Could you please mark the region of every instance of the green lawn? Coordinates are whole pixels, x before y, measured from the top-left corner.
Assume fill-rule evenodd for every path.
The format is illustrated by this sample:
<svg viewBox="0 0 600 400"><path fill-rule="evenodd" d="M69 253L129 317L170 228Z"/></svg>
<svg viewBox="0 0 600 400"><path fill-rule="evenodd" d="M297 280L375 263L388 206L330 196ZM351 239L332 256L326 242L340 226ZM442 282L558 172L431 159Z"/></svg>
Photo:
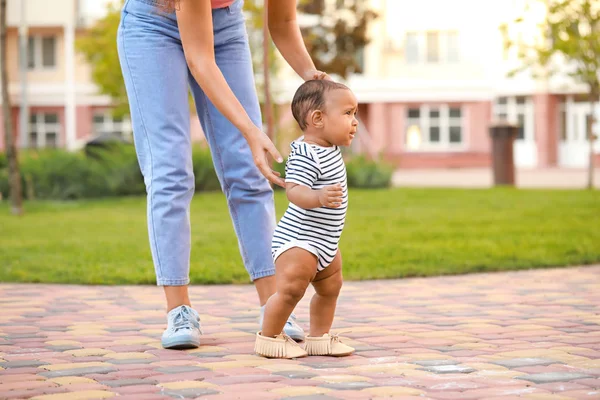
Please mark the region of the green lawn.
<svg viewBox="0 0 600 400"><path fill-rule="evenodd" d="M392 278L582 264L600 262L600 191L513 190L504 188L484 190L436 189L352 190L347 224L341 242L346 279ZM105 284L154 284L154 277L146 231L144 198L118 199L61 203L39 202L26 204L26 216L18 217L9 216L7 201L0 203L0 282L51 282ZM248 282L248 277L242 265L224 197L219 193L201 193L195 196L192 207L192 247L191 277L193 283L232 283ZM284 194L278 191L276 196L278 215L282 214L287 204Z"/></svg>

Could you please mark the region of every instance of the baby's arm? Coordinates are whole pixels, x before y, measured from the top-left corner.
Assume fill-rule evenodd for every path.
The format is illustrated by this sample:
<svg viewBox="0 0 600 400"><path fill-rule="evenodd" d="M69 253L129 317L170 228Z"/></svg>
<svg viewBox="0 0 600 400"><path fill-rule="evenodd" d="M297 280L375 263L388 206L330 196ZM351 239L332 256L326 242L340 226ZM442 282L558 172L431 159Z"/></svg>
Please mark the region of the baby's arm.
<svg viewBox="0 0 600 400"><path fill-rule="evenodd" d="M286 184L286 192L288 200L298 206L304 209L311 209L323 206L331 208L336 208L342 205L343 198L343 190L341 185L339 184L328 186L318 190L314 190L306 186L288 182Z"/></svg>

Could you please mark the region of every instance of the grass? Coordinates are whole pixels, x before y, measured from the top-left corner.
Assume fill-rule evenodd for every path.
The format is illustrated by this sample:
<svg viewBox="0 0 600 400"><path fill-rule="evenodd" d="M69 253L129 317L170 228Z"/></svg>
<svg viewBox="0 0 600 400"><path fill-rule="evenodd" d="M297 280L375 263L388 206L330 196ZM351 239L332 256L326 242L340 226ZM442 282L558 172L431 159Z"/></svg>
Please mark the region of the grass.
<svg viewBox="0 0 600 400"><path fill-rule="evenodd" d="M600 191L521 190L502 188L484 190L434 189L352 190L349 213L341 244L346 278L351 280L449 274L585 264L600 262ZM21 217L10 216L7 203L0 203L0 282L29 282L103 284L155 284L155 279L146 231L145 198L122 198L107 200L68 202L35 202L26 204L26 214ZM248 283L248 276L242 265L224 197L219 193L199 193L192 202L192 255L190 275L193 283ZM284 194L278 190L275 198L279 217L287 205Z"/></svg>

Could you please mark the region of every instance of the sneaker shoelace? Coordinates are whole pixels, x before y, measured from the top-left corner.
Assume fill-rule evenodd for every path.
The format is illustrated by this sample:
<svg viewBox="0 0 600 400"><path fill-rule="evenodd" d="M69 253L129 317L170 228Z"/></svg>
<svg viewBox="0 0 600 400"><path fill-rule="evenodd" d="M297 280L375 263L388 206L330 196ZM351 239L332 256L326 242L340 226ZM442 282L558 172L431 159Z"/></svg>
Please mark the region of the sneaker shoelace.
<svg viewBox="0 0 600 400"><path fill-rule="evenodd" d="M197 319L188 309L187 307L181 307L179 313L174 317L173 322L173 329L176 333L180 330L197 328L197 329L201 330L199 321Z"/></svg>

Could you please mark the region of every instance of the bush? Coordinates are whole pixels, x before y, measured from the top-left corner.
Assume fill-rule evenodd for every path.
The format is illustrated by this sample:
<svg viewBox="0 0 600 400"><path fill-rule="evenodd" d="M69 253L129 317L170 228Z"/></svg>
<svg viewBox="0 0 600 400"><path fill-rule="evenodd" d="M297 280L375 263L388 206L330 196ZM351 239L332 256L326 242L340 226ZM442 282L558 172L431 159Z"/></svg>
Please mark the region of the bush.
<svg viewBox="0 0 600 400"><path fill-rule="evenodd" d="M26 152L21 159L20 167L24 193L27 198L51 199L60 200L79 199L89 197L101 197L107 194L107 184L104 172L97 163L90 163L83 154L66 152L58 150L45 150L37 152Z"/></svg>
<svg viewBox="0 0 600 400"><path fill-rule="evenodd" d="M8 198L9 192L9 188L8 169L6 168L2 168L4 169L0 169L0 199L3 199Z"/></svg>
<svg viewBox="0 0 600 400"><path fill-rule="evenodd" d="M145 193L145 186L144 182L135 153L135 149L133 145L114 142L104 143L100 146L88 146L85 150L86 158L90 165L95 165L103 171L106 185L106 192L111 196L141 195Z"/></svg>
<svg viewBox="0 0 600 400"><path fill-rule="evenodd" d="M146 193L145 186L133 145L112 143L87 148L84 152L68 152L61 150L32 150L22 151L20 155L20 165L24 196L28 199L41 199L64 200L135 195L142 195ZM220 190L220 186L212 162L209 149L194 148L192 153L195 177L196 191ZM5 199L8 195L8 171L5 164L0 170L0 192Z"/></svg>
<svg viewBox="0 0 600 400"><path fill-rule="evenodd" d="M145 186L133 145L113 143L87 148L85 152L72 153L61 150L32 150L22 151L20 155L20 164L24 198L63 200L134 195L145 195ZM391 165L378 161L370 161L362 156L355 156L346 161L349 188L381 188L390 186L393 169ZM214 168L210 151L206 148L194 147L192 151L193 167L196 191L217 191L221 187ZM0 154L0 192L3 198L8 198L8 172L6 164ZM285 176L285 163L273 163L273 169Z"/></svg>
<svg viewBox="0 0 600 400"><path fill-rule="evenodd" d="M387 163L382 161L371 161L362 156L354 156L347 161L346 165L348 180L348 186L358 188L381 188L390 187L392 176L394 169L393 165Z"/></svg>
<svg viewBox="0 0 600 400"><path fill-rule="evenodd" d="M217 176L209 149L205 148L195 147L192 153L193 167L195 179L195 191L215 191L221 189L220 183Z"/></svg>
<svg viewBox="0 0 600 400"><path fill-rule="evenodd" d="M348 186L352 188L384 188L391 186L391 180L394 169L393 165L380 161L371 161L362 156L351 156L345 161L347 173ZM285 166L287 159L282 163L274 163L272 169L280 173L283 178L285 175ZM278 186L273 186L277 189L282 189Z"/></svg>

